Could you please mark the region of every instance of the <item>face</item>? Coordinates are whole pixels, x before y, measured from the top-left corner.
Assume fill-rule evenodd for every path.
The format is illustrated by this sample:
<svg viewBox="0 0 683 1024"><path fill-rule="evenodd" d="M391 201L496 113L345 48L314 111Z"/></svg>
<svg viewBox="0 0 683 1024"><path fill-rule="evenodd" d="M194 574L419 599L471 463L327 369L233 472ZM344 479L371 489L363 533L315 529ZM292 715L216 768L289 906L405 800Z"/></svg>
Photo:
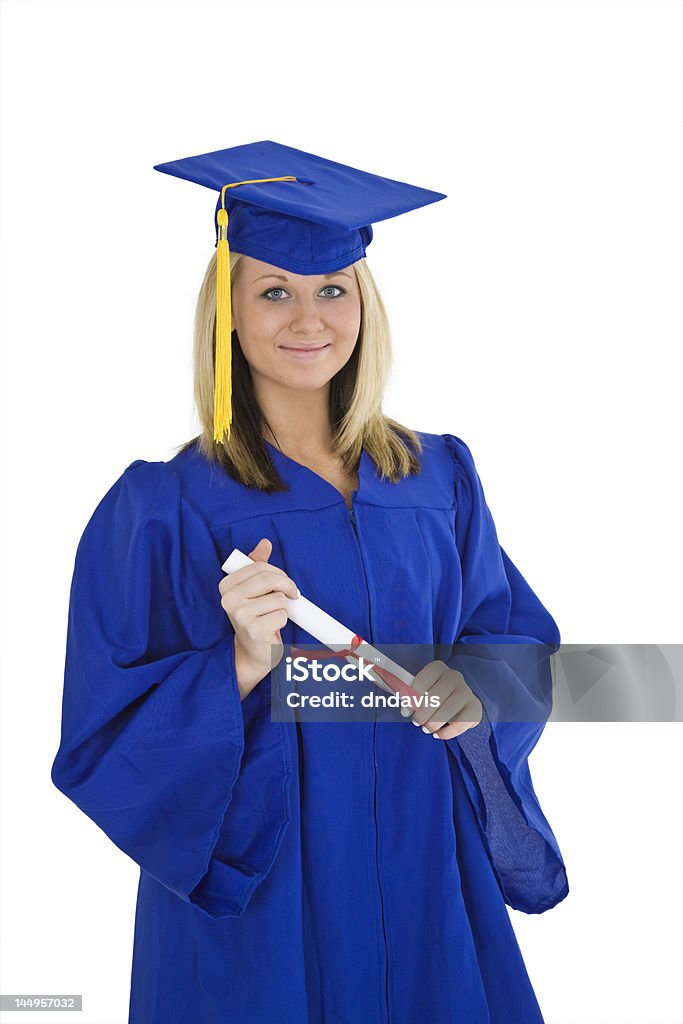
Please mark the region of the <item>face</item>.
<svg viewBox="0 0 683 1024"><path fill-rule="evenodd" d="M351 356L360 331L361 308L359 287L352 266L327 275L299 275L247 256L242 256L231 290L233 326L237 331L242 351L250 365L256 393L270 382L293 389L316 390L327 384Z"/></svg>

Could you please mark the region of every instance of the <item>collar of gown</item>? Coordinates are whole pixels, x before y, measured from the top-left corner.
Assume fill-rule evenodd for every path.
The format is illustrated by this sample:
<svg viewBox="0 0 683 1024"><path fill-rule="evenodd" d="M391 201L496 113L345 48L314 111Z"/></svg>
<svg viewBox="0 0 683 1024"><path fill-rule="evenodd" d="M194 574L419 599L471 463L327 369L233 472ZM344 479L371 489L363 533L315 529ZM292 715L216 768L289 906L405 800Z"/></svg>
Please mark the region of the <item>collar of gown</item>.
<svg viewBox="0 0 683 1024"><path fill-rule="evenodd" d="M297 462L266 441L274 466L289 490L270 494L243 485L229 476L221 466L209 463L201 454L196 445L170 460L169 465L181 478L185 495L202 507L206 515L213 521L221 518L225 521L246 516L293 511L315 511L327 509L348 513L344 497L336 487L311 469ZM358 487L353 493L353 506L379 506L387 508L413 508L452 509L454 502L453 458L442 436L417 432L423 443L422 464L420 474L406 477L396 483L381 478L378 468L366 449L362 449L358 470Z"/></svg>

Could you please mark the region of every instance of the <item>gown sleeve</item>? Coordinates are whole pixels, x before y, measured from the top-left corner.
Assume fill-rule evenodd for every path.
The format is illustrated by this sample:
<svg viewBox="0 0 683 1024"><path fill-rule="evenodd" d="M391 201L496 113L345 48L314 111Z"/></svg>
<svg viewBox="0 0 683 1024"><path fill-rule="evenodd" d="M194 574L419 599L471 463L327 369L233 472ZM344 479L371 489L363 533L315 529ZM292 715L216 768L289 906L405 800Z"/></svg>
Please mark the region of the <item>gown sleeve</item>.
<svg viewBox="0 0 683 1024"><path fill-rule="evenodd" d="M447 663L460 671L483 704L484 716L479 724L445 743L457 761L475 811L487 852L507 905L527 913L541 913L563 900L569 892L566 870L558 844L535 794L527 760L540 736L552 707L552 679L550 656L561 643L557 625L499 543L496 530L470 450L459 437L443 435L454 460L455 515L454 532L462 570L462 607L456 642Z"/></svg>
<svg viewBox="0 0 683 1024"><path fill-rule="evenodd" d="M276 726L265 729L258 715L258 686L241 702L235 671L234 630L220 603L221 558L207 525L182 495L179 476L166 462L134 461L104 496L87 523L77 549L69 599L60 745L51 770L52 783L87 815L142 869L181 899L212 918L239 917L273 863L291 818L289 799L290 757Z"/></svg>

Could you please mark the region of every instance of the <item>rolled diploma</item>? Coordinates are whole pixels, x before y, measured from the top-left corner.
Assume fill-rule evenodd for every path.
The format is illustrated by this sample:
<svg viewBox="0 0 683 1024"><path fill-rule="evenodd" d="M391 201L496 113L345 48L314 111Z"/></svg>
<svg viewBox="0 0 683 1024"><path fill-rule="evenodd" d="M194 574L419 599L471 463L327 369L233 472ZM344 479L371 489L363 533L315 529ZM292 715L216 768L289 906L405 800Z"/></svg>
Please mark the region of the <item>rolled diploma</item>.
<svg viewBox="0 0 683 1024"><path fill-rule="evenodd" d="M293 599L287 598L287 614L290 619L298 624L321 643L333 650L337 647L349 648L357 634L352 631L303 596ZM362 655L366 663L373 662L391 672L404 683L412 689L412 693L417 696L417 691L411 688L414 676L371 645L364 642L356 648L357 655ZM234 549L222 566L223 571L230 573L250 564L254 561L238 549ZM377 685L389 692L397 692L379 677L375 677Z"/></svg>

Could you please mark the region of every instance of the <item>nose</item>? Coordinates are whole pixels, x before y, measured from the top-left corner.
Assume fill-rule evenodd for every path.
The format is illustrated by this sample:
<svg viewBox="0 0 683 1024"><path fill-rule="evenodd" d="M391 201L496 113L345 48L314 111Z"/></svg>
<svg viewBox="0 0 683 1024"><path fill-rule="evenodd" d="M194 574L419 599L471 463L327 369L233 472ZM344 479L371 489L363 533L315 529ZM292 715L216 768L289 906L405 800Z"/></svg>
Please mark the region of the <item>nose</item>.
<svg viewBox="0 0 683 1024"><path fill-rule="evenodd" d="M325 328L319 307L314 298L299 299L293 304L292 311L292 319L290 323L291 330L295 333L300 334L313 334Z"/></svg>

